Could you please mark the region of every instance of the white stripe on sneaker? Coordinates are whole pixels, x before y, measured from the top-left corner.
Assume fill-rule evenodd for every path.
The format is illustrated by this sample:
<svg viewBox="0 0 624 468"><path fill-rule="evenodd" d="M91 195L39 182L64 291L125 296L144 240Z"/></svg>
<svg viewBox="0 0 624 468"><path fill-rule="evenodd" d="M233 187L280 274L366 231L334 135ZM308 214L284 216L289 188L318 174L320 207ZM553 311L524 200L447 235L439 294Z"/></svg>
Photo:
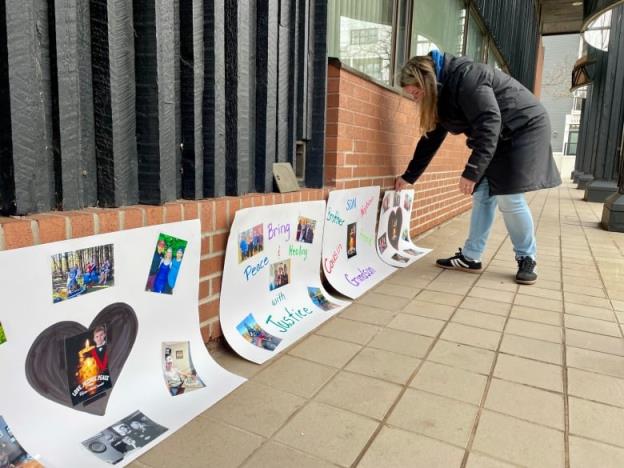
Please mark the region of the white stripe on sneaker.
<svg viewBox="0 0 624 468"><path fill-rule="evenodd" d="M465 263L460 259L457 259L457 263L462 267L467 268L469 268L469 265Z"/></svg>

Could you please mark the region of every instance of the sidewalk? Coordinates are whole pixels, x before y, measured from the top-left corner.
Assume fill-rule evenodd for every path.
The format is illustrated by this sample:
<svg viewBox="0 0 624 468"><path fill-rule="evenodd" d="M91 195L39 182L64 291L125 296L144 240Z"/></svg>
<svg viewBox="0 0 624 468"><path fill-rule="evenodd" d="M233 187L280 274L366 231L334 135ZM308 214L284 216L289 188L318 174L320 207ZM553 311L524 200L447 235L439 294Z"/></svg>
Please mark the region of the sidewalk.
<svg viewBox="0 0 624 468"><path fill-rule="evenodd" d="M432 266L436 257L454 253L464 240L468 223L467 213L415 242L435 250L411 267L398 272L279 357L262 366L251 364L220 348L213 355L225 368L249 378L247 383L139 459L131 467L337 467L496 467L519 466L559 467L623 467L624 456L624 234L605 232L598 227L603 205L582 202L582 193L570 185L528 195L537 225L539 281L533 286L518 286L513 279L516 266L502 220L498 215L489 244L485 271L478 275L442 270Z"/></svg>

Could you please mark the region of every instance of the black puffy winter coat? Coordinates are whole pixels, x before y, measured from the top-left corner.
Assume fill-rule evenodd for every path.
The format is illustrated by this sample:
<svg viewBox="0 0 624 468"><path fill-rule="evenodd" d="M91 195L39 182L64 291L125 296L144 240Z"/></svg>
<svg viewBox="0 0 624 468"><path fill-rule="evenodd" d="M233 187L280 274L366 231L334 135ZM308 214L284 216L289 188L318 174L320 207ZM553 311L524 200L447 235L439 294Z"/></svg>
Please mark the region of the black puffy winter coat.
<svg viewBox="0 0 624 468"><path fill-rule="evenodd" d="M487 177L491 195L519 193L558 186L561 180L553 158L550 145L551 131L550 123L546 110L531 92L513 78L484 64L476 63L465 57L455 57L445 53L443 67L438 84L438 108L439 122L437 127L419 140L412 160L402 177L412 184L423 173L448 133L457 134L464 133L467 137L467 145L472 151L462 175L467 179L478 182Z"/></svg>

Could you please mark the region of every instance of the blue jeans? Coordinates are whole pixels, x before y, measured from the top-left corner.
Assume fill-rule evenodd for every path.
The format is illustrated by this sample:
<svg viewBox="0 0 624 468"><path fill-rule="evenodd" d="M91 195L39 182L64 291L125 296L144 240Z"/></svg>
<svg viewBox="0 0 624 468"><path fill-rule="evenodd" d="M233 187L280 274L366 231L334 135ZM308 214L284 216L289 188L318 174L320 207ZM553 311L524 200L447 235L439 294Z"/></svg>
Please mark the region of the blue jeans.
<svg viewBox="0 0 624 468"><path fill-rule="evenodd" d="M497 204L501 212L515 252L516 259L526 256L536 259L536 242L534 232L534 225L531 213L523 193L506 195L489 196L489 185L487 179L483 179L473 194L473 205L471 217L469 236L465 243L462 253L470 259L480 261L490 233L494 218Z"/></svg>

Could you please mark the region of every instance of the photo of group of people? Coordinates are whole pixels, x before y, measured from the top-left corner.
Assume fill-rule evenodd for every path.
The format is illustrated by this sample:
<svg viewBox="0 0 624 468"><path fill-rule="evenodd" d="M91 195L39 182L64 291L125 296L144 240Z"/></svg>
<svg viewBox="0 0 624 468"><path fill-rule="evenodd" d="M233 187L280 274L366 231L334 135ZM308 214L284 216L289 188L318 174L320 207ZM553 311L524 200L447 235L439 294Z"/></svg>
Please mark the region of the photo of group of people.
<svg viewBox="0 0 624 468"><path fill-rule="evenodd" d="M400 262L405 263L409 262L409 258L403 256L397 253L395 253L391 258L395 260Z"/></svg>
<svg viewBox="0 0 624 468"><path fill-rule="evenodd" d="M5 332L1 322L0 323L0 344L2 344L6 342L7 341Z"/></svg>
<svg viewBox="0 0 624 468"><path fill-rule="evenodd" d="M52 297L54 303L56 303L77 297L84 294L108 288L114 285L114 253L112 244L107 244L74 251L56 254L51 257Z"/></svg>
<svg viewBox="0 0 624 468"><path fill-rule="evenodd" d="M86 403L95 399L102 397L105 391L112 388L112 381L109 374L108 363L109 359L106 326L97 326L93 330L65 339L65 350L70 397L74 406L81 403Z"/></svg>
<svg viewBox="0 0 624 468"><path fill-rule="evenodd" d="M191 359L190 352L190 343L188 342L167 342L162 344L162 358L163 374L167 388L171 395L176 396L206 387L198 376Z"/></svg>
<svg viewBox="0 0 624 468"><path fill-rule="evenodd" d="M263 251L263 224L259 224L244 231L239 234L239 240L238 259L239 263L244 261Z"/></svg>
<svg viewBox="0 0 624 468"><path fill-rule="evenodd" d="M378 238L378 249L380 254L383 254L387 248L388 244L387 239L387 235L385 232L383 235Z"/></svg>
<svg viewBox="0 0 624 468"><path fill-rule="evenodd" d="M346 242L347 248L347 258L351 258L357 254L357 223L352 223L347 226L347 238Z"/></svg>
<svg viewBox="0 0 624 468"><path fill-rule="evenodd" d="M244 339L255 346L271 351L275 350L282 340L264 330L258 323L251 313L237 326L237 330Z"/></svg>
<svg viewBox="0 0 624 468"><path fill-rule="evenodd" d="M83 446L103 461L112 464L116 464L123 460L125 454L145 446L167 431L168 429L156 423L139 411L136 411L130 415L105 429L96 435L82 442Z"/></svg>
<svg viewBox="0 0 624 468"><path fill-rule="evenodd" d="M320 288L312 287L308 287L308 293L313 303L324 311L328 311L335 308L339 307L339 305L329 302L327 298L323 294Z"/></svg>
<svg viewBox="0 0 624 468"><path fill-rule="evenodd" d="M290 283L292 280L290 273L291 273L291 265L290 258L286 260L280 261L270 265L270 275L271 281L269 285L269 290L274 290L286 285Z"/></svg>
<svg viewBox="0 0 624 468"><path fill-rule="evenodd" d="M188 241L161 233L158 238L152 259L145 290L157 293L172 294L174 290L181 265Z"/></svg>
<svg viewBox="0 0 624 468"><path fill-rule="evenodd" d="M13 435L9 427L3 417L0 415L0 468L43 468L43 466L30 455L26 452Z"/></svg>
<svg viewBox="0 0 624 468"><path fill-rule="evenodd" d="M298 222L297 227L296 240L299 242L304 242L309 244L313 243L315 226L316 226L316 221L311 219L300 216Z"/></svg>
<svg viewBox="0 0 624 468"><path fill-rule="evenodd" d="M426 252L423 250L418 250L411 248L407 249L405 249L404 252L409 254L413 256L418 256L423 254Z"/></svg>

